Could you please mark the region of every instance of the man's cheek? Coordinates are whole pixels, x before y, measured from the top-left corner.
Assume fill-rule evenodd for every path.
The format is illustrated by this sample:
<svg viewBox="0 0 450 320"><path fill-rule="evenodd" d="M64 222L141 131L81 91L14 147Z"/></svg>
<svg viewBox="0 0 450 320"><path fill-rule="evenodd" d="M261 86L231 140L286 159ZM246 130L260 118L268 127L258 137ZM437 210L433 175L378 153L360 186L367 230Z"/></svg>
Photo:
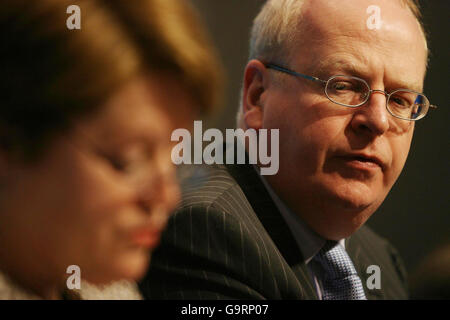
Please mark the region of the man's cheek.
<svg viewBox="0 0 450 320"><path fill-rule="evenodd" d="M392 160L391 164L388 168L388 169L383 172L382 171L383 177L383 186L389 190L390 190L397 180L401 173L405 163L405 159L404 158L394 157Z"/></svg>

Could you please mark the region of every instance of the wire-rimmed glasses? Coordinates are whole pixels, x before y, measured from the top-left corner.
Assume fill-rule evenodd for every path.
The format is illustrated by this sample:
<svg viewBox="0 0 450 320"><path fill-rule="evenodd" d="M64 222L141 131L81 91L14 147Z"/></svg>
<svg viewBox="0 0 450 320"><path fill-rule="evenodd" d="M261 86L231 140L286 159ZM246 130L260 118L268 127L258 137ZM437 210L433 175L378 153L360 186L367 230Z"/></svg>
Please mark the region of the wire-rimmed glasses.
<svg viewBox="0 0 450 320"><path fill-rule="evenodd" d="M272 63L266 63L266 68L273 69L287 74L322 83L324 87L325 94L330 101L336 104L352 108L359 107L365 104L369 99L372 93L377 92L382 93L387 97L386 102L386 107L389 113L393 116L400 119L410 121L416 121L425 117L430 108L438 108L431 104L424 94L407 89L397 89L389 93L382 90L372 90L365 80L357 77L344 75L336 75L331 77L327 80L323 80L313 76L305 75Z"/></svg>

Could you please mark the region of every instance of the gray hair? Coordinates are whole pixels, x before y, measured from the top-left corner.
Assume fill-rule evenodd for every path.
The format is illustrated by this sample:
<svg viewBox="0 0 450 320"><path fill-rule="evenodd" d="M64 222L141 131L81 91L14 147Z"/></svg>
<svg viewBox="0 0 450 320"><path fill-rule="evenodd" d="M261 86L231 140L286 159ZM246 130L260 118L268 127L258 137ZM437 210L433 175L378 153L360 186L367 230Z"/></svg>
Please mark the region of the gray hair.
<svg viewBox="0 0 450 320"><path fill-rule="evenodd" d="M251 32L250 41L249 60L256 59L270 60L276 62L289 56L290 43L296 42L299 30L301 30L301 20L302 6L306 0L267 0L259 13L253 22L253 26ZM236 124L237 128L243 128L243 108L242 104L243 92L243 88L241 88L240 99L240 106L237 113Z"/></svg>
<svg viewBox="0 0 450 320"><path fill-rule="evenodd" d="M289 54L289 47L292 47L291 43L296 41L298 32L301 30L301 23L304 19L301 19L302 9L305 0L268 0L254 21L251 33L250 44L250 50L249 59L263 58L271 60L276 60L284 58Z"/></svg>
<svg viewBox="0 0 450 320"><path fill-rule="evenodd" d="M298 35L302 32L306 24L302 18L302 10L305 0L267 0L259 13L255 19L251 30L249 60L254 59L268 60L278 63L282 62L291 55L290 49L301 40ZM414 15L425 38L425 45L427 48L426 41L426 34L423 26L421 22L421 12L417 0L399 0L402 5L408 7ZM242 104L243 92L243 88L241 88L240 100L240 107L237 114L236 122L237 128L243 128L243 108Z"/></svg>

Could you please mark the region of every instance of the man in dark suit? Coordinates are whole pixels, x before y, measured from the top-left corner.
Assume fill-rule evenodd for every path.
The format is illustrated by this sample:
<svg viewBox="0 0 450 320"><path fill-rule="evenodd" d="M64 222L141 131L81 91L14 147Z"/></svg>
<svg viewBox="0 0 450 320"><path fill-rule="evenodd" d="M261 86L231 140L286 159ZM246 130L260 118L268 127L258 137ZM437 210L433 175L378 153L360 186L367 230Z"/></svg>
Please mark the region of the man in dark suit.
<svg viewBox="0 0 450 320"><path fill-rule="evenodd" d="M236 164L191 166L183 183L183 201L169 223L160 247L154 254L150 270L139 286L147 299L404 299L408 297L404 268L396 251L390 244L363 225L381 204L401 172L407 157L414 130L414 122L424 117L430 106L428 99L421 94L428 52L423 30L418 22L419 10L411 0L378 1L376 6L367 0L326 1L321 0L307 1L268 0L256 19L252 30L250 60L245 70L241 108L237 125L243 129L279 129L279 171L273 175L261 176L259 166Z"/></svg>

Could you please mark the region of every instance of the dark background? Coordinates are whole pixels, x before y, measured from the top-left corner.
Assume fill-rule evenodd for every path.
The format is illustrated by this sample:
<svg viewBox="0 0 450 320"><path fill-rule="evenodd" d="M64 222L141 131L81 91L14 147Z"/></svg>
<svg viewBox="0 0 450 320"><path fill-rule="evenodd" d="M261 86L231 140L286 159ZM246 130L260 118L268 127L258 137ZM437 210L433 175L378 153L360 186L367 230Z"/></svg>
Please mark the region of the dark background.
<svg viewBox="0 0 450 320"><path fill-rule="evenodd" d="M376 232L385 237L398 249L406 264L408 271L412 271L432 250L445 243L450 243L450 223L448 193L449 169L449 132L448 128L449 112L447 104L449 89L449 24L450 0L426 0L421 2L424 21L429 37L429 46L432 53L428 72L425 83L425 92L432 103L439 106L439 110L431 110L427 117L417 123L415 135L408 160L402 174L381 207L367 222ZM249 32L252 22L264 0L192 0L209 28L226 70L227 84L224 107L215 120L208 125L220 128L235 128L235 116L239 103L239 96L243 72L247 61Z"/></svg>

